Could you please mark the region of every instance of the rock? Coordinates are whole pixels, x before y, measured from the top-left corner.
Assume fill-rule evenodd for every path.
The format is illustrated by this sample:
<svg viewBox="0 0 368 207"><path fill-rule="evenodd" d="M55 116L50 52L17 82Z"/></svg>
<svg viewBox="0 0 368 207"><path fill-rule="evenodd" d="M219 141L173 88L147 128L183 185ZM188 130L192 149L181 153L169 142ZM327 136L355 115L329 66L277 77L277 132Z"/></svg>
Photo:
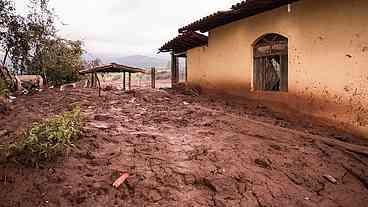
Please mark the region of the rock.
<svg viewBox="0 0 368 207"><path fill-rule="evenodd" d="M135 189L142 180L144 180L144 178L143 177L135 176L129 176L131 177L127 178L126 183L130 190L131 189Z"/></svg>
<svg viewBox="0 0 368 207"><path fill-rule="evenodd" d="M129 102L130 103L136 103L136 98L132 98Z"/></svg>
<svg viewBox="0 0 368 207"><path fill-rule="evenodd" d="M329 175L324 175L323 177L327 180L334 184L335 184L339 183L337 181L333 176Z"/></svg>
<svg viewBox="0 0 368 207"><path fill-rule="evenodd" d="M13 96L9 96L9 103L11 103L15 102L15 101L17 97Z"/></svg>
<svg viewBox="0 0 368 207"><path fill-rule="evenodd" d="M107 121L111 119L113 119L113 117L107 114L98 114L94 116L94 119L98 121Z"/></svg>
<svg viewBox="0 0 368 207"><path fill-rule="evenodd" d="M75 83L70 83L72 84L67 84L60 86L60 91L65 91L67 89L72 89L77 87L77 84Z"/></svg>
<svg viewBox="0 0 368 207"><path fill-rule="evenodd" d="M184 174L184 182L186 185L190 185L194 184L196 180L195 176L190 174L186 174L185 176Z"/></svg>
<svg viewBox="0 0 368 207"><path fill-rule="evenodd" d="M10 131L5 130L0 130L0 137L5 136L10 133L8 132Z"/></svg>
<svg viewBox="0 0 368 207"><path fill-rule="evenodd" d="M269 146L275 150L280 151L282 151L282 147L276 144L272 144Z"/></svg>
<svg viewBox="0 0 368 207"><path fill-rule="evenodd" d="M296 202L296 206L303 207L311 207L316 206L310 199L309 197L309 199L299 200Z"/></svg>
<svg viewBox="0 0 368 207"><path fill-rule="evenodd" d="M226 199L223 199L217 196L216 198L215 196L214 200L213 198L215 206L218 207L226 207L227 206L225 200Z"/></svg>
<svg viewBox="0 0 368 207"><path fill-rule="evenodd" d="M157 202L161 200L162 198L162 197L159 191L154 189L150 191L148 196L149 200L154 201L152 202Z"/></svg>
<svg viewBox="0 0 368 207"><path fill-rule="evenodd" d="M9 110L10 112L10 107L8 102L7 102L6 98L0 96L0 113L4 114L8 114Z"/></svg>
<svg viewBox="0 0 368 207"><path fill-rule="evenodd" d="M89 124L91 125L91 126L95 128L102 129L111 129L112 127L113 126L105 122L93 122Z"/></svg>
<svg viewBox="0 0 368 207"><path fill-rule="evenodd" d="M204 179L204 184L212 190L216 192L217 195L231 199L236 199L236 194L233 193L238 191L237 182L236 180L230 177L217 177L215 178L209 178Z"/></svg>
<svg viewBox="0 0 368 207"><path fill-rule="evenodd" d="M271 162L270 160L260 159L256 159L255 162L258 166L266 169L271 169Z"/></svg>

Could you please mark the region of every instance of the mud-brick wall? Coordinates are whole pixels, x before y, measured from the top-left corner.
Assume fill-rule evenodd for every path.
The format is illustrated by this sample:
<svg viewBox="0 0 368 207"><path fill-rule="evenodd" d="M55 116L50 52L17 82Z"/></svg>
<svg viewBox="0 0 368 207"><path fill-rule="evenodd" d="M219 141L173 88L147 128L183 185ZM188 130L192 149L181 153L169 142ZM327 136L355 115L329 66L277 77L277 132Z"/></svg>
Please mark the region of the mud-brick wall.
<svg viewBox="0 0 368 207"><path fill-rule="evenodd" d="M368 0L326 0L322 1L308 0L303 0L292 4L290 13L287 6L270 11L217 28L209 32L209 41L208 46L193 49L188 52L188 81L193 84L200 85L204 88L257 99L281 108L287 107L308 114L322 118L339 126L368 136ZM279 33L289 39L289 93L252 92L253 55L252 45L255 40L266 33Z"/></svg>

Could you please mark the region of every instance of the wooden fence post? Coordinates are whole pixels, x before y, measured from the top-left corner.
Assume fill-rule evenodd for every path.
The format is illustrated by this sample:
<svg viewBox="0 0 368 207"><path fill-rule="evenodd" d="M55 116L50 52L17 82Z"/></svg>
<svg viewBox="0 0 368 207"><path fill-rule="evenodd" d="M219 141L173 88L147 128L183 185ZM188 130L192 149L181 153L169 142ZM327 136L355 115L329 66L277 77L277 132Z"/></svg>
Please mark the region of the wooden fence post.
<svg viewBox="0 0 368 207"><path fill-rule="evenodd" d="M126 91L126 74L127 73L123 72L123 90Z"/></svg>
<svg viewBox="0 0 368 207"><path fill-rule="evenodd" d="M151 86L154 90L156 87L156 83L155 85L156 79L156 70L153 66L151 69Z"/></svg>
<svg viewBox="0 0 368 207"><path fill-rule="evenodd" d="M131 73L129 71L129 84L128 82L129 86L129 90L131 90Z"/></svg>

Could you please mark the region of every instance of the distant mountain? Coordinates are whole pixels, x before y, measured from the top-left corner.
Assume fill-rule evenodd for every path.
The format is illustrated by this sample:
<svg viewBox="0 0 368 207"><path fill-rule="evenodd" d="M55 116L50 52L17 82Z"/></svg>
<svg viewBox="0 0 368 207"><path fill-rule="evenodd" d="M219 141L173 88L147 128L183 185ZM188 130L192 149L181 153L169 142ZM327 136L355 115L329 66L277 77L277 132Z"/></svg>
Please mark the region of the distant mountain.
<svg viewBox="0 0 368 207"><path fill-rule="evenodd" d="M168 66L169 62L169 60L161 58L145 56L141 55L132 55L134 56L129 56L117 58L114 60L110 60L113 62L117 62L115 63L121 64L143 68L149 68L153 67L160 68L164 68Z"/></svg>
<svg viewBox="0 0 368 207"><path fill-rule="evenodd" d="M154 57L141 55L134 55L121 57L114 55L99 54L85 53L83 56L84 60L90 61L96 58L98 58L102 60L103 64L115 63L120 64L131 66L133 67L146 68L156 67L157 68L169 68L170 64L170 59L163 56Z"/></svg>

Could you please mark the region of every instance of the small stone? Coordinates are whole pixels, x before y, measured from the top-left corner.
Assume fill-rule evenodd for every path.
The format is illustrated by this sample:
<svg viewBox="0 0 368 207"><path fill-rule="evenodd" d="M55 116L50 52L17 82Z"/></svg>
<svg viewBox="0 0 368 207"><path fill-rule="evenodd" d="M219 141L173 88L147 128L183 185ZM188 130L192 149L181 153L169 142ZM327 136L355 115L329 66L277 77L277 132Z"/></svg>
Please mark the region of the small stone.
<svg viewBox="0 0 368 207"><path fill-rule="evenodd" d="M184 183L187 185L191 185L195 183L196 179L194 175L193 175L188 174L184 175Z"/></svg>
<svg viewBox="0 0 368 207"><path fill-rule="evenodd" d="M263 159L256 159L255 162L259 167L267 169L271 169L271 161Z"/></svg>
<svg viewBox="0 0 368 207"><path fill-rule="evenodd" d="M214 200L214 202L215 206L222 207L226 207L225 200L219 197L215 197Z"/></svg>
<svg viewBox="0 0 368 207"><path fill-rule="evenodd" d="M113 127L109 124L104 122L94 122L89 124L91 125L91 126L95 128L102 129L109 129Z"/></svg>
<svg viewBox="0 0 368 207"><path fill-rule="evenodd" d="M337 181L333 176L329 175L324 175L323 177L329 181L334 184L335 184L339 183Z"/></svg>
<svg viewBox="0 0 368 207"><path fill-rule="evenodd" d="M151 190L149 193L149 199L154 202L157 202L162 199L162 197L160 193L158 192L160 191L155 190Z"/></svg>
<svg viewBox="0 0 368 207"><path fill-rule="evenodd" d="M0 137L5 136L10 133L8 132L10 131L5 130L0 130Z"/></svg>
<svg viewBox="0 0 368 207"><path fill-rule="evenodd" d="M113 117L107 114L98 114L94 116L94 119L98 121L107 121L111 119L113 119Z"/></svg>

